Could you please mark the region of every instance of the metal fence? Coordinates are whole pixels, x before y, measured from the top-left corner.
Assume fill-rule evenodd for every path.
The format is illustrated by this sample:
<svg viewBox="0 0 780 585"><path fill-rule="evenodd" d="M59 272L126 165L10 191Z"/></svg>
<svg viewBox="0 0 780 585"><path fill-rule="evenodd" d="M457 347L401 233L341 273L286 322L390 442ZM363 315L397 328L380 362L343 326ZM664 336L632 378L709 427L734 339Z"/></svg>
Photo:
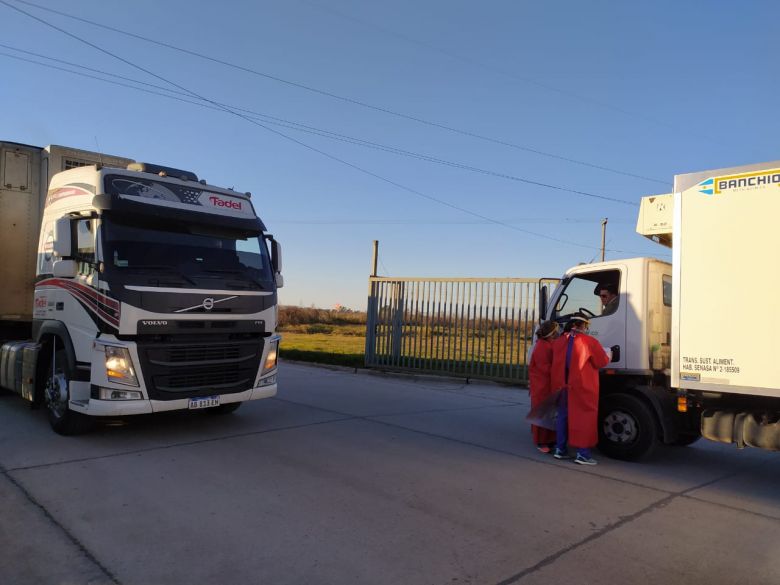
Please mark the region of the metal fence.
<svg viewBox="0 0 780 585"><path fill-rule="evenodd" d="M538 317L538 293L540 284L557 284L556 280L509 278L484 279L474 278L455 279L378 277L372 276L369 281L365 359L367 367L449 374L460 376L520 382L527 381L526 356L532 341L533 330Z"/></svg>

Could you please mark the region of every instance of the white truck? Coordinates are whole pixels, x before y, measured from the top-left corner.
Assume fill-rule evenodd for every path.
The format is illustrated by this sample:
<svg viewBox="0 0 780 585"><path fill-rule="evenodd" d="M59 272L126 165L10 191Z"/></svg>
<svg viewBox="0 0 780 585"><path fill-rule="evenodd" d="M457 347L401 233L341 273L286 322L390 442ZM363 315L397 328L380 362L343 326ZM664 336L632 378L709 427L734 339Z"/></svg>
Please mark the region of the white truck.
<svg viewBox="0 0 780 585"><path fill-rule="evenodd" d="M171 410L208 408L213 412L232 412L244 401L274 396L277 389L277 288L281 286L281 249L256 214L249 194L208 185L191 172L60 146L37 147L0 141L0 342L0 386L23 395L33 406L45 405L52 428L61 435L85 432L98 417L114 417Z"/></svg>
<svg viewBox="0 0 780 585"><path fill-rule="evenodd" d="M612 363L600 373L599 448L609 456L628 460L637 459L648 453L657 442L685 446L703 436L711 440L780 451L780 307L773 305L772 290L780 290L780 273L772 263L771 243L780 215L780 161L675 176L674 193L642 198L636 232L672 249L672 262L639 258L580 265L568 270L548 301L548 289L541 287L541 316L565 323L573 312L582 312L591 316L590 333L606 347L619 346ZM610 288L618 293L617 306L605 309L597 293Z"/></svg>

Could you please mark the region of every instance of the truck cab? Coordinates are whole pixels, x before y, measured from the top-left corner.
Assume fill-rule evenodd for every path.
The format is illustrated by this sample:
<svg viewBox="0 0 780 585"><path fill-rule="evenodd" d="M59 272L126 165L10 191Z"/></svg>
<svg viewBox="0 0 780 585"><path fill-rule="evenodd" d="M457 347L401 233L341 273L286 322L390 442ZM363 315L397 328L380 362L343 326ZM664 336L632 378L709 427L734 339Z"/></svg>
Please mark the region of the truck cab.
<svg viewBox="0 0 780 585"><path fill-rule="evenodd" d="M633 459L646 455L658 439L671 443L697 436L679 416L669 416L669 409L674 406L674 397L669 391L669 380L672 309L672 267L670 263L652 258L645 257L579 265L567 271L553 292L542 289L542 314L563 326L574 313L583 313L591 319L589 333L605 347L618 347L609 366L601 371L600 383L599 448L614 458ZM604 301L609 295L599 296L605 290L617 296L606 307Z"/></svg>
<svg viewBox="0 0 780 585"><path fill-rule="evenodd" d="M573 313L580 312L591 318L589 335L596 338L605 347L619 346L620 350L616 360L610 364L610 368L624 375L628 373L647 375L668 371L670 363L672 268L670 263L650 258L629 259L577 266L566 273L551 297L549 318L564 324ZM613 290L616 296L610 307L605 307L599 292Z"/></svg>
<svg viewBox="0 0 780 585"><path fill-rule="evenodd" d="M277 318L277 289L282 285L280 248L257 215L249 194L209 185L189 171L155 165L112 159L112 164L86 163L52 174L48 189L27 188L1 194L2 209L30 219L4 238L28 241L26 259L7 279L24 293L11 298L20 314L3 313L4 323L30 324L29 339L6 342L0 350L0 384L45 407L53 429L61 435L85 431L97 417L112 417L181 409L210 409L214 412L232 412L243 402L276 394ZM26 158L46 174L41 161L52 159L59 146L40 153L27 146L5 154L4 173L8 175L9 159L20 168ZM83 153L85 157L104 159L99 153ZM37 240L37 251L28 244Z"/></svg>

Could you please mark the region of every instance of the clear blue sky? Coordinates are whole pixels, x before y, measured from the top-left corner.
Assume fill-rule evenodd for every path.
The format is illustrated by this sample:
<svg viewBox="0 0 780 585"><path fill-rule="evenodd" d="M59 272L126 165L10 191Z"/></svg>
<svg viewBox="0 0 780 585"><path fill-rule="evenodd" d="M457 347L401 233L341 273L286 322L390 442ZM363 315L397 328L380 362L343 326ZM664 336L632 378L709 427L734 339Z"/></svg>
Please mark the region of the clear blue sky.
<svg viewBox="0 0 780 585"><path fill-rule="evenodd" d="M1 4L0 139L44 146L51 143L96 150L191 170L212 183L252 192L255 207L284 247L286 285L280 297L284 304L364 307L372 239L380 240L380 274L403 276L556 276L569 266L598 256L601 217L609 217L608 244L608 259L665 252L634 233L637 207L427 161L269 124L268 118L257 122L355 166L348 166L225 111L194 105L7 57L12 55L71 69L77 68L19 52L25 50L177 91L148 71L211 101L397 149L495 173L636 203L642 195L669 192L673 174L780 159L777 104L780 4L769 1L546 2L445 0L378 2L352 0L198 1L35 0L38 4L318 90L455 129L458 133L396 116L128 37L12 0L3 0L147 70L141 71ZM537 154L495 142L508 143L652 179L640 179ZM582 246L542 238L519 230L527 230Z"/></svg>

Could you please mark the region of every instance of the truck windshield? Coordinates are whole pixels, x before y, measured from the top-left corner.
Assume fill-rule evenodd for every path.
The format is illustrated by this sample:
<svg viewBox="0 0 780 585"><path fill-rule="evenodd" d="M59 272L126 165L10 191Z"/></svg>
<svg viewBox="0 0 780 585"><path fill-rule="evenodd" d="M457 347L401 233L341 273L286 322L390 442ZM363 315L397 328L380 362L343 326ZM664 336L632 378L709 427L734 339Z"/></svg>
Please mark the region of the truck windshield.
<svg viewBox="0 0 780 585"><path fill-rule="evenodd" d="M110 274L126 276L122 279L139 282L144 279L131 275L145 274L159 281L162 275L165 279L184 280L190 285L215 286L215 280L232 281L230 288L267 288L274 281L267 248L264 241L255 234L240 233L211 226L185 224L172 221L151 220L144 217L143 222L125 219L104 217L102 225L103 257L106 271Z"/></svg>

